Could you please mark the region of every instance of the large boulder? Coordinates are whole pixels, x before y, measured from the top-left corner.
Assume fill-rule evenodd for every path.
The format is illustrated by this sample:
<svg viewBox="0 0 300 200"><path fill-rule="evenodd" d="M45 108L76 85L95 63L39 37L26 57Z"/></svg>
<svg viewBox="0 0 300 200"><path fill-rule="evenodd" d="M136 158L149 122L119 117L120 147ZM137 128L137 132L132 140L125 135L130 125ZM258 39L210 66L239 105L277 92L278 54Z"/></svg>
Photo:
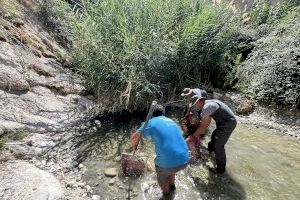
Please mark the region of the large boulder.
<svg viewBox="0 0 300 200"><path fill-rule="evenodd" d="M58 180L51 174L45 171L39 169L33 165L28 163L24 161L10 161L0 165L0 193L1 195L0 199L28 200L46 200L44 199L53 200L63 200L64 196L62 188Z"/></svg>

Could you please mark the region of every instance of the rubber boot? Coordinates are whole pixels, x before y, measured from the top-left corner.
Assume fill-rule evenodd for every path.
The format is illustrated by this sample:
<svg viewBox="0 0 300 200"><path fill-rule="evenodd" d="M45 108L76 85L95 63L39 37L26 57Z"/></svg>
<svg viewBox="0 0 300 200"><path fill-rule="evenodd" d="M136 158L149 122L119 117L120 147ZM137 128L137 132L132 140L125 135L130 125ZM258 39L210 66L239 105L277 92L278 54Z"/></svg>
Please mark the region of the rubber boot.
<svg viewBox="0 0 300 200"><path fill-rule="evenodd" d="M214 145L211 140L208 144L207 150L209 151L209 153L215 152L214 151Z"/></svg>
<svg viewBox="0 0 300 200"><path fill-rule="evenodd" d="M215 174L221 174L225 173L226 169L226 165L224 164L217 164L217 167L215 168L209 168L209 171Z"/></svg>
<svg viewBox="0 0 300 200"><path fill-rule="evenodd" d="M177 189L176 188L175 184L170 184L169 187L170 191L173 192Z"/></svg>

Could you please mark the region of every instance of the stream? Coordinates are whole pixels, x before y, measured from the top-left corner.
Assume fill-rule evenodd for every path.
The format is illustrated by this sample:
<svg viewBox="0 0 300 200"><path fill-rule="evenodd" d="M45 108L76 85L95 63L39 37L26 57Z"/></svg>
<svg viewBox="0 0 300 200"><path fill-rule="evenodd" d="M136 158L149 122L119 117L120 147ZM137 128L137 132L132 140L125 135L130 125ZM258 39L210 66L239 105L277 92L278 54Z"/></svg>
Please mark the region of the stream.
<svg viewBox="0 0 300 200"><path fill-rule="evenodd" d="M291 199L299 199L300 193L300 145L299 140L286 136L280 136L267 129L254 127L239 123L226 146L227 156L227 172L223 175L218 175L210 174L206 166L189 166L184 170L176 174L176 183L177 191L173 194L172 199L178 200L215 199L221 200L238 199L268 199L272 200ZM122 175L120 168L121 152L130 152L130 146L129 139L132 128L140 124L140 120L133 120L129 123L105 122L98 131L82 136L77 144L80 154L78 160L84 164L87 168L84 179L87 183L95 188L95 192L103 199L111 199L154 200L161 198L161 192L159 187L156 182L156 176L155 172L148 170L141 176L137 178L129 178ZM154 155L153 147L150 140L143 139L140 149L140 154L146 158L147 162L153 163ZM103 172L109 168L115 168L119 169L119 174L113 178L106 177ZM175 120L179 119L177 114L171 113L166 114ZM205 140L205 147L210 138L208 134ZM214 128L210 128L210 133L213 129Z"/></svg>

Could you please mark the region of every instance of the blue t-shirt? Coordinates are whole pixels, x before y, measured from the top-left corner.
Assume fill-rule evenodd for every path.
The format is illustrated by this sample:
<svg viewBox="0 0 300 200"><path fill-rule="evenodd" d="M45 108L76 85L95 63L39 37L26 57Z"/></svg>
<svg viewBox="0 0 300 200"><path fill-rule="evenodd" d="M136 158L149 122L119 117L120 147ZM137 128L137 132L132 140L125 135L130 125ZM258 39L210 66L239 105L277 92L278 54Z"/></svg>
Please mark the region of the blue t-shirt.
<svg viewBox="0 0 300 200"><path fill-rule="evenodd" d="M187 164L189 159L188 148L186 142L183 137L180 129L176 123L172 120L164 116L154 117L154 118L150 119L145 130L143 134L146 137L151 137L151 138L155 145L156 158L155 159L155 164L160 167L165 168L171 168L178 167L182 165ZM136 132L141 133L143 128L143 124Z"/></svg>

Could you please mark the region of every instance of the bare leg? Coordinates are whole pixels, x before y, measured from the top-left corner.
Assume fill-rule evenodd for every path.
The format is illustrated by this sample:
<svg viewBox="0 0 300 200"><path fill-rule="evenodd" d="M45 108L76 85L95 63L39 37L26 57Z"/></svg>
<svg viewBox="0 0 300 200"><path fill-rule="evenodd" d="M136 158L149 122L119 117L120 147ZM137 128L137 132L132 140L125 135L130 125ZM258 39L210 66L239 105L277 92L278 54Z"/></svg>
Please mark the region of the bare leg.
<svg viewBox="0 0 300 200"><path fill-rule="evenodd" d="M159 185L161 188L163 192L163 194L169 194L169 183L168 182L164 184L160 183L159 184Z"/></svg>
<svg viewBox="0 0 300 200"><path fill-rule="evenodd" d="M169 175L168 181L169 179L169 184L174 185L175 183L175 174L170 176Z"/></svg>

